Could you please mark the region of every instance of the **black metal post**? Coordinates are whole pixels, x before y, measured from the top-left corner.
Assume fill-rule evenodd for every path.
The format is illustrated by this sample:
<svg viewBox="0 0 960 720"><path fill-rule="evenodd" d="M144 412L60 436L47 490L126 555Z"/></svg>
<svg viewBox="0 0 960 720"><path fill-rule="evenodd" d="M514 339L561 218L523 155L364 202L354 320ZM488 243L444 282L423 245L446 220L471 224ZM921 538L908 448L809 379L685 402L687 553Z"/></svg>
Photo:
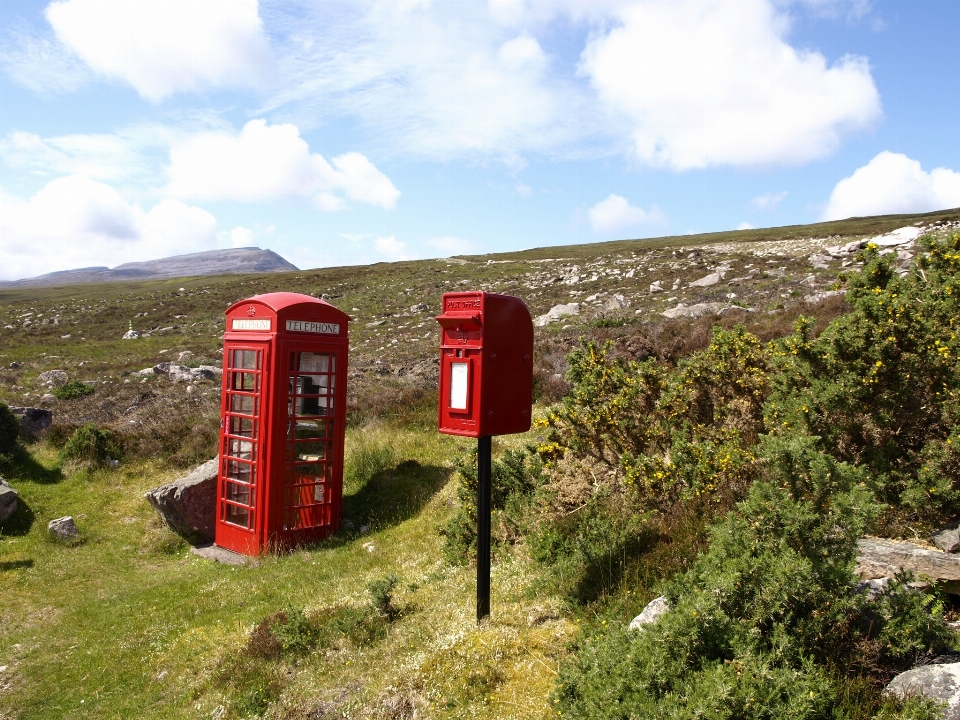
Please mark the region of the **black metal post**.
<svg viewBox="0 0 960 720"><path fill-rule="evenodd" d="M491 519L491 436L478 437L478 501L477 578L477 619L479 623L490 614Z"/></svg>

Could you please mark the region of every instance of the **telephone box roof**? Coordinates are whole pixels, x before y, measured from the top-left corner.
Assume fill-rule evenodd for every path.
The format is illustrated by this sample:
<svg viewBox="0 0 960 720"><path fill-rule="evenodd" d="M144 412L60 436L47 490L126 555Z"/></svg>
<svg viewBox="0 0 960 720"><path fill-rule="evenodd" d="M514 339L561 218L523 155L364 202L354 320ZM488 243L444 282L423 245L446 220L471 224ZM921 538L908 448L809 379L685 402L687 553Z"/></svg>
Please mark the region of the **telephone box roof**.
<svg viewBox="0 0 960 720"><path fill-rule="evenodd" d="M239 301L226 310L226 314L237 307L255 301L261 303L277 313L297 305L320 305L325 306L325 313L333 312L343 316L343 320L349 320L349 316L338 308L323 300L305 294L289 292L275 292L254 296Z"/></svg>

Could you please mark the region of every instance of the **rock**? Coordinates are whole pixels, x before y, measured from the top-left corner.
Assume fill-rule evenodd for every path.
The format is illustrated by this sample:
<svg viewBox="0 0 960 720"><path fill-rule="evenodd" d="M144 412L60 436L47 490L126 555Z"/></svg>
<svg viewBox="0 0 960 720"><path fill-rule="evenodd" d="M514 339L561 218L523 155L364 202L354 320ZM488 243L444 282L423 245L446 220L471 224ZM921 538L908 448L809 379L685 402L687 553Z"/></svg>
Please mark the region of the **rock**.
<svg viewBox="0 0 960 720"><path fill-rule="evenodd" d="M4 522L17 510L18 504L18 493L0 476L0 523Z"/></svg>
<svg viewBox="0 0 960 720"><path fill-rule="evenodd" d="M387 320L386 319L382 319L382 320L375 321L368 323L366 323L365 327L378 327L386 324Z"/></svg>
<svg viewBox="0 0 960 720"><path fill-rule="evenodd" d="M41 373L38 377L38 381L41 383L47 383L59 386L64 385L68 380L68 374L62 370L52 370Z"/></svg>
<svg viewBox="0 0 960 720"><path fill-rule="evenodd" d="M183 362L189 360L194 357L194 353L191 351L183 351L178 354L178 362Z"/></svg>
<svg viewBox="0 0 960 720"><path fill-rule="evenodd" d="M892 578L889 577L881 577L862 581L856 584L854 592L866 594L868 599L873 600L880 596L886 588Z"/></svg>
<svg viewBox="0 0 960 720"><path fill-rule="evenodd" d="M827 298L839 295L844 295L843 291L838 291L834 290L832 291L824 291L804 296L804 302L810 304L821 302Z"/></svg>
<svg viewBox="0 0 960 720"><path fill-rule="evenodd" d="M630 301L621 294L614 294L603 306L603 310L609 312L614 312L628 308L630 305Z"/></svg>
<svg viewBox="0 0 960 720"><path fill-rule="evenodd" d="M534 326L539 327L543 327L551 323L558 321L564 317L579 314L580 310L580 303L575 303L563 304L554 306L545 314L537 317L533 322Z"/></svg>
<svg viewBox="0 0 960 720"><path fill-rule="evenodd" d="M831 258L829 255L823 255L815 252L814 254L810 255L808 259L811 265L815 269L828 269Z"/></svg>
<svg viewBox="0 0 960 720"><path fill-rule="evenodd" d="M48 533L53 539L63 541L68 541L76 539L79 535L79 531L72 516L67 516L52 520L48 524Z"/></svg>
<svg viewBox="0 0 960 720"><path fill-rule="evenodd" d="M10 363L10 369L12 369L16 370L21 368L22 364L19 362L14 361Z"/></svg>
<svg viewBox="0 0 960 720"><path fill-rule="evenodd" d="M9 407L12 413L20 417L21 425L24 431L27 435L32 437L46 429L52 424L53 412L49 409L33 407Z"/></svg>
<svg viewBox="0 0 960 720"><path fill-rule="evenodd" d="M131 373L131 375L138 377L152 377L156 375L156 371L152 368L147 368Z"/></svg>
<svg viewBox="0 0 960 720"><path fill-rule="evenodd" d="M858 541L858 553L856 571L862 579L869 579L893 576L900 569L909 570L916 574L928 577L932 580L960 581L960 557L948 553L929 549L907 542L873 538L865 538Z"/></svg>
<svg viewBox="0 0 960 720"><path fill-rule="evenodd" d="M669 308L662 313L665 317L670 318L686 317L694 319L706 315L719 313L722 307L719 303L711 302L688 306L679 302L676 308Z"/></svg>
<svg viewBox="0 0 960 720"><path fill-rule="evenodd" d="M946 553L956 553L960 546L960 523L955 522L948 525L930 537L931 542Z"/></svg>
<svg viewBox="0 0 960 720"><path fill-rule="evenodd" d="M946 704L946 708L941 716L945 720L960 720L960 663L947 663L945 664L931 664L914 668L898 675L886 686L885 693L902 698L912 695L921 695Z"/></svg>
<svg viewBox="0 0 960 720"><path fill-rule="evenodd" d="M424 312L429 310L429 305L425 303L419 303L414 305L410 306L409 311L412 313L417 313Z"/></svg>
<svg viewBox="0 0 960 720"><path fill-rule="evenodd" d="M57 399L55 395L49 393L45 393L45 394L41 396L40 403L42 405L47 405L55 403Z"/></svg>
<svg viewBox="0 0 960 720"><path fill-rule="evenodd" d="M176 382L190 382L196 378L193 374L191 368L170 362L164 362L157 365L153 368L155 374L167 375L172 380Z"/></svg>
<svg viewBox="0 0 960 720"><path fill-rule="evenodd" d="M197 467L188 475L169 484L160 486L147 492L145 497L158 513L168 527L189 540L213 540L215 530L216 494L219 459L215 458Z"/></svg>
<svg viewBox="0 0 960 720"><path fill-rule="evenodd" d="M908 244L921 235L921 229L914 226L907 226L895 230L889 233L864 240L863 244L871 243L880 247L893 247Z"/></svg>
<svg viewBox="0 0 960 720"><path fill-rule="evenodd" d="M130 339L138 339L142 336L138 331L130 329L121 338L125 340Z"/></svg>
<svg viewBox="0 0 960 720"><path fill-rule="evenodd" d="M190 373L195 379L216 380L222 376L222 370L214 366L202 365L198 367L191 369Z"/></svg>
<svg viewBox="0 0 960 720"><path fill-rule="evenodd" d="M718 283L724 279L727 271L723 268L718 268L717 271L690 283L690 287L706 287L718 284Z"/></svg>
<svg viewBox="0 0 960 720"><path fill-rule="evenodd" d="M661 285L661 281L658 280L650 284L649 288L649 292L652 293L663 292L664 290Z"/></svg>
<svg viewBox="0 0 960 720"><path fill-rule="evenodd" d="M651 601L638 616L633 619L629 625L628 630L642 630L644 625L652 624L670 609L664 596L660 596Z"/></svg>

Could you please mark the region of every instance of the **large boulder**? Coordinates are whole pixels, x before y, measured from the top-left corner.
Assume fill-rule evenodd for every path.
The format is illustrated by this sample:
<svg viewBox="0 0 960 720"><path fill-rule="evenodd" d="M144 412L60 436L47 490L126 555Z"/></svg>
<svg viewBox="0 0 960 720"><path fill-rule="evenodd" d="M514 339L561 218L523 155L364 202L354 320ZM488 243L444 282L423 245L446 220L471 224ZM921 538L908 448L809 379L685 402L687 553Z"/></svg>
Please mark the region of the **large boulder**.
<svg viewBox="0 0 960 720"><path fill-rule="evenodd" d="M10 409L13 414L19 416L24 433L28 436L32 437L51 426L53 417L53 412L48 409L32 407L11 407Z"/></svg>
<svg viewBox="0 0 960 720"><path fill-rule="evenodd" d="M145 497L158 513L163 521L170 529L191 541L213 540L215 531L216 493L219 460L215 458L194 469L190 474L171 483L154 488L146 493Z"/></svg>
<svg viewBox="0 0 960 720"><path fill-rule="evenodd" d="M0 476L0 523L4 522L17 510L18 504L18 493Z"/></svg>
<svg viewBox="0 0 960 720"><path fill-rule="evenodd" d="M579 314L580 310L580 303L575 302L571 303L556 305L543 315L539 316L532 321L535 327L543 327L551 323L559 321L565 317Z"/></svg>
<svg viewBox="0 0 960 720"><path fill-rule="evenodd" d="M954 553L960 550L960 527L956 521L949 524L934 534L930 538L931 542L945 552Z"/></svg>
<svg viewBox="0 0 960 720"><path fill-rule="evenodd" d="M922 695L946 704L942 716L943 720L960 720L960 663L948 663L944 664L932 664L914 668L898 675L888 684L885 692L902 698L912 695Z"/></svg>
<svg viewBox="0 0 960 720"><path fill-rule="evenodd" d="M960 556L927 548L908 542L874 538L865 538L858 541L858 553L856 570L862 579L869 579L893 576L900 569L911 571L919 576L925 576L933 580L947 581L949 590L952 585L960 580Z"/></svg>
<svg viewBox="0 0 960 720"><path fill-rule="evenodd" d="M694 319L707 315L718 314L722 309L722 304L715 302L706 302L688 306L679 302L676 308L668 308L661 313L666 317L672 319L683 317Z"/></svg>

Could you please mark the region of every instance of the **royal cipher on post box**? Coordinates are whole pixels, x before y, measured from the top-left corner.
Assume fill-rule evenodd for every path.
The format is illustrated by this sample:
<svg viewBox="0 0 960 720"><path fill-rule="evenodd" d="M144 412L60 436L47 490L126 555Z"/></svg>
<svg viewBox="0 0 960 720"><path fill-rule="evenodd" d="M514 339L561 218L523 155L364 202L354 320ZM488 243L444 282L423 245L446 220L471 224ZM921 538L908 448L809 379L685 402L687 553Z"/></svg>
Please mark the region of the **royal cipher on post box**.
<svg viewBox="0 0 960 720"><path fill-rule="evenodd" d="M338 530L341 515L346 381L348 342L348 315L324 301L301 294L283 292L260 295L236 303L226 311L226 331L224 340L222 401L215 541L217 545L249 556L321 538Z"/></svg>
<svg viewBox="0 0 960 720"><path fill-rule="evenodd" d="M518 297L483 292L446 293L442 299L443 314L435 318L442 325L438 426L441 433L477 437L525 432L530 428L532 399L533 327L529 310Z"/></svg>

